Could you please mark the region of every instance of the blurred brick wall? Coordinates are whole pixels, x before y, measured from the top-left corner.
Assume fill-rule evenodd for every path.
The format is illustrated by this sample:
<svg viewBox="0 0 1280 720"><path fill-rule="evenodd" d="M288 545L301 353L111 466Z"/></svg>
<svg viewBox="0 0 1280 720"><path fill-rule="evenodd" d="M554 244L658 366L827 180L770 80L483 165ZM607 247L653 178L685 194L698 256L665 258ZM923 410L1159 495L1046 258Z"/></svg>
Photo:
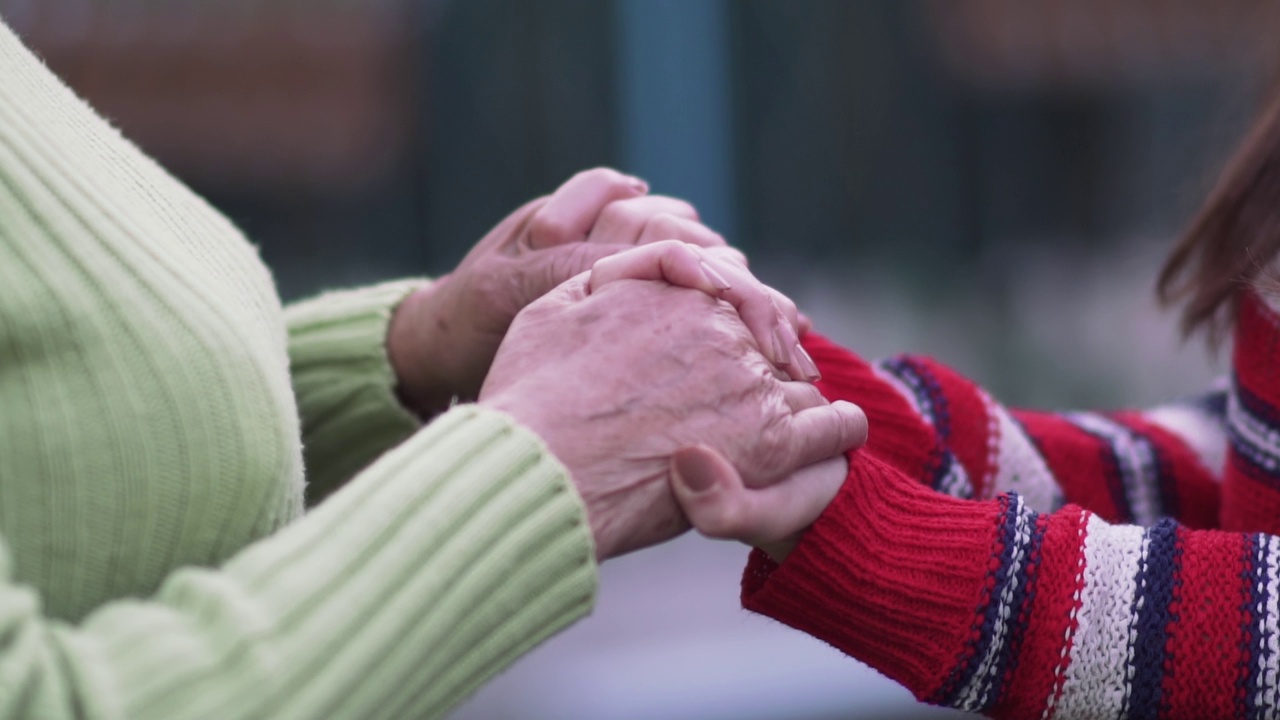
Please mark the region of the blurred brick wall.
<svg viewBox="0 0 1280 720"><path fill-rule="evenodd" d="M390 173L412 133L422 55L414 49L415 34L399 1L325 2L247 1L142 3L135 0L0 0L0 14L70 85L148 151L189 180L207 187L228 187L260 193L305 191L323 195L343 195L370 184Z"/></svg>
<svg viewBox="0 0 1280 720"><path fill-rule="evenodd" d="M1275 42L1280 26L1280 4L1267 0L1215 0L1211 3L1182 0L1050 0L1029 3L1022 0L928 0L926 12L947 62L964 78L992 87L1064 85L1087 86L1186 79L1201 80L1225 73L1256 72L1259 67L1274 69L1280 56L1280 43Z"/></svg>

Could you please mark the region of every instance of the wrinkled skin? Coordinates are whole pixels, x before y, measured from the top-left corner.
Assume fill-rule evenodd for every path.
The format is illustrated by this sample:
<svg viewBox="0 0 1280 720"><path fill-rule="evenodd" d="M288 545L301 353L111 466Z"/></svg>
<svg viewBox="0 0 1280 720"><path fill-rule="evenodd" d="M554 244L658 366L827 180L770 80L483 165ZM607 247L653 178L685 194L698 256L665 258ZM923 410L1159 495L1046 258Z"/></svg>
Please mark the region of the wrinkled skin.
<svg viewBox="0 0 1280 720"><path fill-rule="evenodd" d="M513 318L520 310L564 281L592 267L596 261L635 246L665 240L677 240L703 247L725 247L724 239L700 223L694 207L676 198L650 195L643 181L606 168L594 168L574 175L551 195L527 203L499 223L469 252L456 269L404 300L395 312L388 335L388 351L404 403L425 418L445 408L453 397L472 401L477 395L489 366Z"/></svg>
<svg viewBox="0 0 1280 720"><path fill-rule="evenodd" d="M659 282L622 279L590 292L585 274L567 282L523 310L511 325L478 395L480 404L507 412L542 437L553 454L566 465L585 503L600 560L663 541L689 528L669 486L672 453L684 447L699 446L711 449L740 471L747 486L762 487L862 443L866 432L865 415L847 403L827 404L811 383L792 381L764 358L733 307L700 291L678 288Z"/></svg>

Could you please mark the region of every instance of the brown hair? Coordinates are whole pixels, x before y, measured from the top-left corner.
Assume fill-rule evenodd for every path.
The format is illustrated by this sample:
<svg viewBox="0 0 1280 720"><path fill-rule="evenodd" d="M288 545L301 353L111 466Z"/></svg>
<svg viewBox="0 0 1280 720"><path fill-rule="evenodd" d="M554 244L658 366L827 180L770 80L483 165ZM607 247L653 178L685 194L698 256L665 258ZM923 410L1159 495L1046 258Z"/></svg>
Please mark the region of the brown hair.
<svg viewBox="0 0 1280 720"><path fill-rule="evenodd" d="M1167 305L1185 301L1182 318L1182 330L1187 335L1205 329L1212 343L1217 343L1230 328L1241 289L1264 272L1267 265L1280 251L1280 94L1275 94L1225 168L1207 199L1163 266L1157 282L1158 297Z"/></svg>

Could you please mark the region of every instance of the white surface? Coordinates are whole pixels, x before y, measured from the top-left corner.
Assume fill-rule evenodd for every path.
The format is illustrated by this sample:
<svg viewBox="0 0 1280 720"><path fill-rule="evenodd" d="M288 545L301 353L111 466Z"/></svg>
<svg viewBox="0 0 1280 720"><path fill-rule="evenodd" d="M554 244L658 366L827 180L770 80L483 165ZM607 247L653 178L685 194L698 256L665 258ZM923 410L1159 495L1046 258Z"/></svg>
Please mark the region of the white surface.
<svg viewBox="0 0 1280 720"><path fill-rule="evenodd" d="M613 561L602 568L601 593L595 614L524 658L454 713L453 720L577 720L615 720L647 718L732 718L744 720L865 717L888 718L971 717L917 705L904 689L815 639L741 609L736 593L747 550L739 546L688 536L666 546Z"/></svg>

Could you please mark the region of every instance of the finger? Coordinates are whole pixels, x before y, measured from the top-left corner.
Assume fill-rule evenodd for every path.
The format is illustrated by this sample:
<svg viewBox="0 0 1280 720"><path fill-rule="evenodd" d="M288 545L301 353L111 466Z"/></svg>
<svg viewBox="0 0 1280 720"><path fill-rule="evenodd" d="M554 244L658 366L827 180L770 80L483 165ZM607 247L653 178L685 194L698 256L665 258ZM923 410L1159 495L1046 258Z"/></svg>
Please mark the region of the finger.
<svg viewBox="0 0 1280 720"><path fill-rule="evenodd" d="M797 311L796 322L797 320L797 333L800 337L804 337L807 333L811 331L813 327L813 322L806 314Z"/></svg>
<svg viewBox="0 0 1280 720"><path fill-rule="evenodd" d="M731 262L738 265L743 268L748 268L748 261L745 255L738 249L728 245L705 248L705 252L723 260Z"/></svg>
<svg viewBox="0 0 1280 720"><path fill-rule="evenodd" d="M800 411L794 414L791 421L791 442L786 470L804 467L860 447L865 444L868 434L868 421L862 409L848 401L839 400L833 403Z"/></svg>
<svg viewBox="0 0 1280 720"><path fill-rule="evenodd" d="M649 218L638 238L637 244L642 245L669 239L675 239L703 247L719 247L727 245L723 237L700 222L665 214L660 214Z"/></svg>
<svg viewBox="0 0 1280 720"><path fill-rule="evenodd" d="M795 303L787 296L774 288L766 286L769 290L775 304L794 330L796 330L796 334L800 335L799 313Z"/></svg>
<svg viewBox="0 0 1280 720"><path fill-rule="evenodd" d="M792 322L778 306L775 297L782 297L777 292L762 283L745 268L703 252L705 263L728 281L729 287L720 297L733 305L765 356L796 380L816 381L820 376L817 367L801 348Z"/></svg>
<svg viewBox="0 0 1280 720"><path fill-rule="evenodd" d="M526 235L529 246L535 249L584 240L603 209L613 202L634 198L647 192L647 186L643 181L608 168L597 168L576 174L558 188L529 221Z"/></svg>
<svg viewBox="0 0 1280 720"><path fill-rule="evenodd" d="M725 300L732 304L764 355L794 379L812 382L820 377L816 366L800 346L794 328L774 300L775 293L742 267L678 241L660 241L600 260L592 268L589 291L594 292L608 283L623 279L662 280L677 286L695 289Z"/></svg>
<svg viewBox="0 0 1280 720"><path fill-rule="evenodd" d="M594 292L604 285L623 279L654 280L664 281L676 286L699 290L714 297L721 297L729 288L728 282L706 263L694 246L673 240L642 246L598 260L592 267L588 291Z"/></svg>
<svg viewBox="0 0 1280 720"><path fill-rule="evenodd" d="M785 381L780 383L784 399L790 409L794 413L813 408L825 406L828 402L815 385L805 382Z"/></svg>
<svg viewBox="0 0 1280 720"><path fill-rule="evenodd" d="M844 457L836 457L799 470L783 481L766 488L755 489L746 487L737 471L718 453L706 447L699 446L678 450L671 459L671 483L673 494L691 524L707 537L736 540L759 546L773 544L794 536L813 523L839 491L847 473L847 462Z"/></svg>
<svg viewBox="0 0 1280 720"><path fill-rule="evenodd" d="M799 341L799 337L808 331L800 325L800 314L794 302L788 297L776 289L766 286L769 291L773 302L780 313L783 323L780 327L783 336L781 339L791 354L792 364L788 369L791 376L795 379L802 379L812 383L821 379L820 370Z"/></svg>
<svg viewBox="0 0 1280 720"><path fill-rule="evenodd" d="M600 210L594 226L590 230L589 240L616 243L636 244L650 219L662 215L697 222L699 218L695 208L684 200L660 195L646 195L611 202Z"/></svg>

